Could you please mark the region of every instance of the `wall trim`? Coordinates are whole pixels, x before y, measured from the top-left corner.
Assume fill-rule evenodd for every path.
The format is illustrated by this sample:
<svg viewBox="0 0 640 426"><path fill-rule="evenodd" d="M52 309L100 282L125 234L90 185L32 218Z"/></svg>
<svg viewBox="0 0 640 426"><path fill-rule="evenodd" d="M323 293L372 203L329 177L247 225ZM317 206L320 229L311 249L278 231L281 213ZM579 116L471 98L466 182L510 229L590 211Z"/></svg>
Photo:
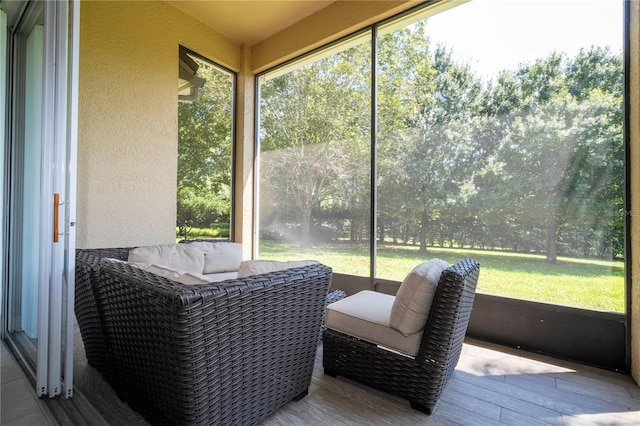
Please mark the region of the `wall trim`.
<svg viewBox="0 0 640 426"><path fill-rule="evenodd" d="M565 306L555 305L477 293L468 330L468 335L478 339L563 359L575 361L615 371L628 372L626 360L626 315L621 313L596 311Z"/></svg>

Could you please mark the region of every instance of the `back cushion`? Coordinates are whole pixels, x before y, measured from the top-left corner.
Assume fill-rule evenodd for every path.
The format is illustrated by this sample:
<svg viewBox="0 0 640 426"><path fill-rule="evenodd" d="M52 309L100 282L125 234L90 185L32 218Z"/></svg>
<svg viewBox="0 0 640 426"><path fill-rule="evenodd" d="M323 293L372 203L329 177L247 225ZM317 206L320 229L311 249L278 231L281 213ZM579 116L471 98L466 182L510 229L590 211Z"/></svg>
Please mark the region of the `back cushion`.
<svg viewBox="0 0 640 426"><path fill-rule="evenodd" d="M264 260L249 260L241 263L238 273L238 278L272 272L305 266L320 263L314 260L284 261Z"/></svg>
<svg viewBox="0 0 640 426"><path fill-rule="evenodd" d="M129 251L128 261L134 263L144 263L165 266L181 271L199 274L203 273L205 261L205 251L198 247L187 244L168 244L164 245L144 246L133 249Z"/></svg>
<svg viewBox="0 0 640 426"><path fill-rule="evenodd" d="M403 334L403 335L408 336L417 332L423 329L426 323L438 282L442 273L450 265L446 262L439 259L433 259L416 266L404 279L396 295L396 299L392 307L390 321L390 326Z"/></svg>
<svg viewBox="0 0 640 426"><path fill-rule="evenodd" d="M204 274L213 274L217 273L238 271L242 258L242 244L230 242L210 242L199 241L186 244L198 247L206 252L204 267Z"/></svg>

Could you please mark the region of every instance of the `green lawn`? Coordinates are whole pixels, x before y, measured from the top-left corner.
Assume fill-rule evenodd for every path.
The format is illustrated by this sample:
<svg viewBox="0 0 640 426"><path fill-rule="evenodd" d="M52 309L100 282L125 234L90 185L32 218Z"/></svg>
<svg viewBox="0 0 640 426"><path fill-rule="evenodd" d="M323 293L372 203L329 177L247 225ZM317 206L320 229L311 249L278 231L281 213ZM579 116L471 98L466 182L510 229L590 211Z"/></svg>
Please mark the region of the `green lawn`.
<svg viewBox="0 0 640 426"><path fill-rule="evenodd" d="M387 245L378 247L377 277L400 281L418 263L436 257L452 263L465 257L473 258L482 264L478 292L605 311L625 312L624 288L624 262L590 259L560 258L557 264L547 263L542 255L524 254L506 252L459 249L429 248L426 255L418 254L417 247ZM304 249L294 245L280 244L267 241L260 243L260 258L285 260L304 259L316 259L340 272L365 276L369 276L369 260L367 247L342 244Z"/></svg>

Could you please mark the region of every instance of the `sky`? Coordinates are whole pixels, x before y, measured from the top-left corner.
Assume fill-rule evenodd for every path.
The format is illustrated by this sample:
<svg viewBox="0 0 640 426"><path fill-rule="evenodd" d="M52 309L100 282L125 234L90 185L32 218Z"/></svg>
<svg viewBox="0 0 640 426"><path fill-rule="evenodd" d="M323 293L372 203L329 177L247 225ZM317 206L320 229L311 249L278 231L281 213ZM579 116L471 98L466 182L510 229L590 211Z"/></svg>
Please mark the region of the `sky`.
<svg viewBox="0 0 640 426"><path fill-rule="evenodd" d="M426 28L433 42L445 42L453 51L453 55L456 60L469 64L478 75L488 78L503 69L514 69L521 63L529 63L554 51L567 53L571 57L576 55L581 47L609 45L613 52L621 52L623 41L623 0L473 0L469 2L460 1L460 6L429 18Z"/></svg>

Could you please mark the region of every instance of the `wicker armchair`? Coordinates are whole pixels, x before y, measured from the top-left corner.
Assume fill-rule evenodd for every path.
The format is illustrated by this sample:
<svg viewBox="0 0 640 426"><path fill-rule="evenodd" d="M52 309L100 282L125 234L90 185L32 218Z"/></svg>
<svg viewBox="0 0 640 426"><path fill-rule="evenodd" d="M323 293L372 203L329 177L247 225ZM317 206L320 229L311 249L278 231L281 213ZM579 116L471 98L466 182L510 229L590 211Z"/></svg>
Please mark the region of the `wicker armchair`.
<svg viewBox="0 0 640 426"><path fill-rule="evenodd" d="M325 374L335 377L339 374L380 390L400 396L409 400L413 408L431 414L443 390L459 359L472 308L479 271L479 264L472 260L466 259L442 271L416 356L410 356L381 348L376 344L327 328L323 335L323 364Z"/></svg>
<svg viewBox="0 0 640 426"><path fill-rule="evenodd" d="M121 398L153 424L192 425L244 425L259 423L288 402L304 397L310 384L327 293L331 278L331 269L319 264L210 284L184 285L124 263L100 259L106 257L124 260L129 249L108 249L104 250L79 250L77 254L76 285L76 313L88 360L113 387Z"/></svg>

